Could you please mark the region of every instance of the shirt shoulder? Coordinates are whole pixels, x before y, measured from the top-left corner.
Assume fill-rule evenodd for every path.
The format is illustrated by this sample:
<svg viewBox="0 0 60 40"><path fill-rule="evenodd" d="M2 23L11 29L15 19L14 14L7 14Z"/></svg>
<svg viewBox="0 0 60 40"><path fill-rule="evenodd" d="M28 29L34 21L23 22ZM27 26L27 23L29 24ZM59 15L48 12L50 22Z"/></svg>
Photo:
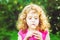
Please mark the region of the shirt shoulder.
<svg viewBox="0 0 60 40"><path fill-rule="evenodd" d="M27 30L19 30L18 35L23 35L27 33Z"/></svg>

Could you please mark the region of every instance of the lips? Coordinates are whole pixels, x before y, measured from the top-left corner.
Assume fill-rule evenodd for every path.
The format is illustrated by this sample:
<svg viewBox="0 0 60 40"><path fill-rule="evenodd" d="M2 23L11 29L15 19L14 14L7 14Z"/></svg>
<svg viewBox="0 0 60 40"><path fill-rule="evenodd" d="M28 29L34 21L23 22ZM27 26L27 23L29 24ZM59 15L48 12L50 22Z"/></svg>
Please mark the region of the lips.
<svg viewBox="0 0 60 40"><path fill-rule="evenodd" d="M31 24L34 25L36 24Z"/></svg>

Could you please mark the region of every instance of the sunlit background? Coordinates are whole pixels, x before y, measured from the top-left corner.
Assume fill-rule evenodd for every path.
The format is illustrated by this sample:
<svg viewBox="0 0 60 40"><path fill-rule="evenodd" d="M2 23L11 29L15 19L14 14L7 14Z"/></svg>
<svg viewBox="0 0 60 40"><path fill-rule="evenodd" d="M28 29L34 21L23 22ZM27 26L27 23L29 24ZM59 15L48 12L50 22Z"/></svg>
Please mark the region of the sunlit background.
<svg viewBox="0 0 60 40"><path fill-rule="evenodd" d="M51 23L50 36L51 40L60 40L60 0L0 0L0 40L17 40L18 34L17 36L18 30L16 28L16 22L18 18L18 15L22 10L25 6L31 3L37 4L38 5L42 5L45 9L47 13L49 19L50 25Z"/></svg>

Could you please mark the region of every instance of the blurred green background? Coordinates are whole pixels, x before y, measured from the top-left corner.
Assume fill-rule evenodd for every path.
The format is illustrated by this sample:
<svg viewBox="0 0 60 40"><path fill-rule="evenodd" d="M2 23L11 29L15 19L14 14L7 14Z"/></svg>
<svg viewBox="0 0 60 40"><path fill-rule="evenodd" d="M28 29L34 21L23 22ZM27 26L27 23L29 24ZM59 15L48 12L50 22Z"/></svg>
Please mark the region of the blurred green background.
<svg viewBox="0 0 60 40"><path fill-rule="evenodd" d="M16 22L18 18L18 15L22 10L25 6L31 3L37 4L38 5L42 5L45 9L47 12L47 14L49 19L50 25L51 23L50 36L51 40L60 40L60 0L0 0L0 40L17 40L18 34L17 36L18 30L16 28Z"/></svg>

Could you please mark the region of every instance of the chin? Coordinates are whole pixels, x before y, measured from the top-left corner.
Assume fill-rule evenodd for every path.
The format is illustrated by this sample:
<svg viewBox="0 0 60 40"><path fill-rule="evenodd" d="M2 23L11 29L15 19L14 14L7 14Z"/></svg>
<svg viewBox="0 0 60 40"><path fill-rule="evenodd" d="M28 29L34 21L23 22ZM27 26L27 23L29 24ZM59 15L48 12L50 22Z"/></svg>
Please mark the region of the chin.
<svg viewBox="0 0 60 40"><path fill-rule="evenodd" d="M34 29L36 29L36 27L31 27Z"/></svg>

